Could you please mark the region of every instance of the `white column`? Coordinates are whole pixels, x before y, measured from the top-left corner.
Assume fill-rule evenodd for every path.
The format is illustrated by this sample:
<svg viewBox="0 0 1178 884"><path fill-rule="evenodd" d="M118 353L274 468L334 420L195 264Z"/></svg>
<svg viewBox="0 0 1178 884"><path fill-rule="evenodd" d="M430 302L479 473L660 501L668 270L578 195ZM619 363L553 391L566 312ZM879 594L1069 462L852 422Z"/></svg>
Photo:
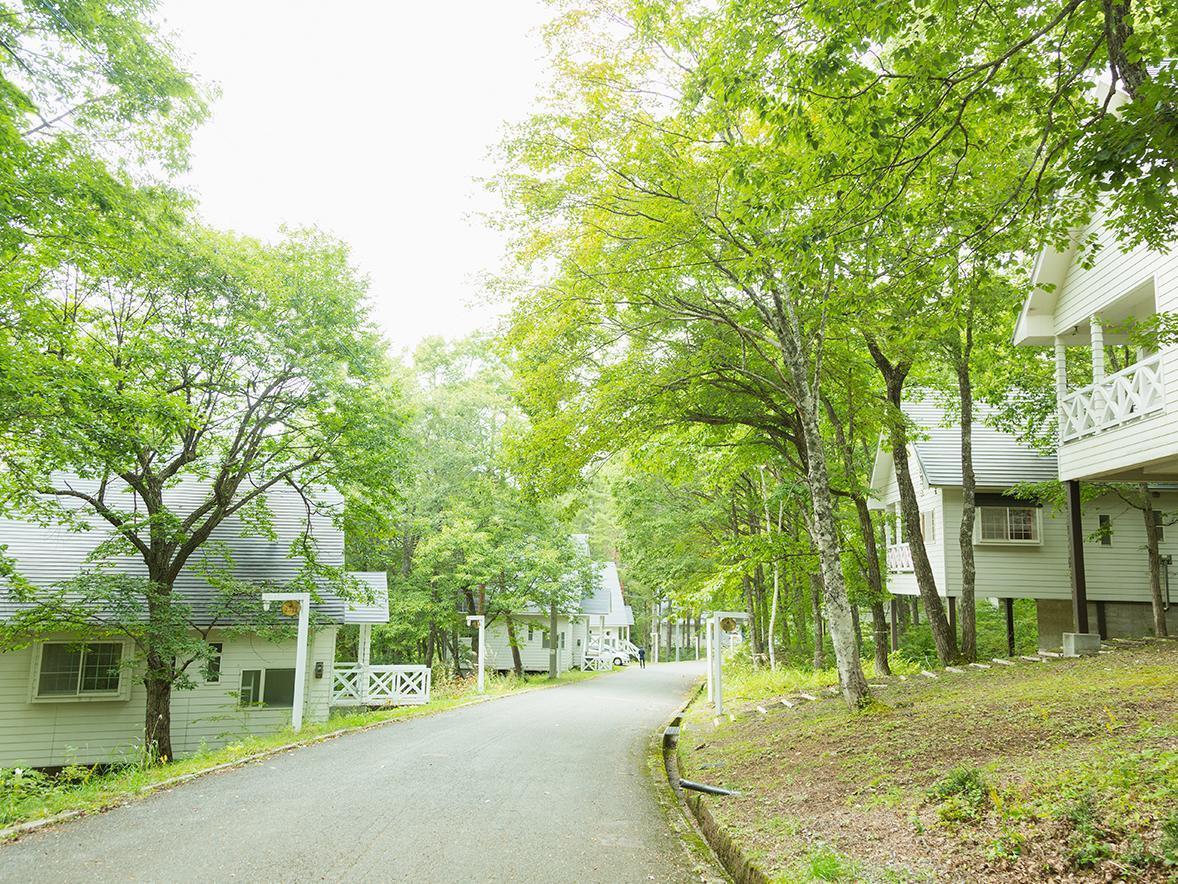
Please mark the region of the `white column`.
<svg viewBox="0 0 1178 884"><path fill-rule="evenodd" d="M1066 346L1058 336L1055 340L1055 384L1057 400L1061 402L1067 391Z"/></svg>
<svg viewBox="0 0 1178 884"><path fill-rule="evenodd" d="M357 663L359 671L358 678L359 701L361 705L366 705L369 681L370 657L372 624L360 624L359 629Z"/></svg>
<svg viewBox="0 0 1178 884"><path fill-rule="evenodd" d="M1105 361L1103 331L1102 325L1095 316L1090 320L1092 353L1093 378L1094 384L1102 381L1105 376Z"/></svg>
<svg viewBox="0 0 1178 884"><path fill-rule="evenodd" d="M707 691L707 699L709 703L712 701L713 693L713 667L712 663L713 653L713 644L712 619L710 616L705 622L704 626L707 664L707 675L706 679Z"/></svg>
<svg viewBox="0 0 1178 884"><path fill-rule="evenodd" d="M298 600L299 606L294 693L292 713L292 727L295 732L300 731L303 719L308 643L309 619L309 594L302 594L302 598Z"/></svg>
<svg viewBox="0 0 1178 884"><path fill-rule="evenodd" d="M472 615L467 617L467 621L468 625L472 624L477 622L478 632L477 675L477 693L484 693L485 687L485 636L484 632L485 622L485 616L481 615Z"/></svg>
<svg viewBox="0 0 1178 884"><path fill-rule="evenodd" d="M723 715L722 678L722 644L720 640L721 633L720 629L719 618L713 613L712 622L712 631L714 643L712 662L714 671L713 678L712 700L716 716Z"/></svg>

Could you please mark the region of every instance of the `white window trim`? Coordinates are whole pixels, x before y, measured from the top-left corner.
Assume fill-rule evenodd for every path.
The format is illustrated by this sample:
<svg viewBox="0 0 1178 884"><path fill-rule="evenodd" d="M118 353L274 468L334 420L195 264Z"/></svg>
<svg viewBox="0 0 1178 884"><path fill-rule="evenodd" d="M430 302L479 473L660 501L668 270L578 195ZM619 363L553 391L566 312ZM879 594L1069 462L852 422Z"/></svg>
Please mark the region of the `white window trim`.
<svg viewBox="0 0 1178 884"><path fill-rule="evenodd" d="M1029 507L1016 504L1011 504L1000 507L1004 509L1031 509L1034 515L1034 529L1036 538L1032 540L1010 539L982 539L981 532L981 509L999 509L995 506L978 506L975 517L974 534L974 546L1019 547L1039 547L1043 544L1042 518L1041 507Z"/></svg>
<svg viewBox="0 0 1178 884"><path fill-rule="evenodd" d="M127 666L130 648L130 640L119 638L104 638L90 637L53 639L35 642L33 647L28 699L30 703L77 703L123 701L129 700L132 680ZM120 660L119 689L112 692L90 692L72 695L57 695L39 696L38 691L44 645L60 644L82 644L84 643L120 644L122 648Z"/></svg>

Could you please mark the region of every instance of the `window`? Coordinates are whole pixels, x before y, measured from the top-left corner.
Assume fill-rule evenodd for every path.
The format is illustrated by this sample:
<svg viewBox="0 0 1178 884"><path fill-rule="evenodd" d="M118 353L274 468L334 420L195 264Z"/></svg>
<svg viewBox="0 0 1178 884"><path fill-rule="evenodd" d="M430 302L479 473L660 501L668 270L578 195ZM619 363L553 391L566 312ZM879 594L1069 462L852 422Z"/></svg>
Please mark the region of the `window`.
<svg viewBox="0 0 1178 884"><path fill-rule="evenodd" d="M928 543L936 543L937 539L936 532L936 512L935 511L924 511L920 512L921 533L923 539Z"/></svg>
<svg viewBox="0 0 1178 884"><path fill-rule="evenodd" d="M1153 513L1153 517L1155 528L1156 537L1158 543L1164 542L1165 536L1164 530L1163 513L1155 510Z"/></svg>
<svg viewBox="0 0 1178 884"><path fill-rule="evenodd" d="M218 642L216 643L209 643L209 654L204 666L203 675L205 683L219 683L221 679L221 667L223 648L223 643Z"/></svg>
<svg viewBox="0 0 1178 884"><path fill-rule="evenodd" d="M532 624L529 624L528 629L528 641L531 642L534 640L534 636L535 628Z"/></svg>
<svg viewBox="0 0 1178 884"><path fill-rule="evenodd" d="M545 631L542 635L542 647L546 649L550 649L549 633ZM564 649L565 645L565 632L558 632L558 649Z"/></svg>
<svg viewBox="0 0 1178 884"><path fill-rule="evenodd" d="M243 670L241 676L241 686L239 694L239 706L264 705L270 707L293 707L295 670L290 669Z"/></svg>
<svg viewBox="0 0 1178 884"><path fill-rule="evenodd" d="M42 644L36 688L36 698L60 698L96 696L110 697L119 695L123 686L122 669L124 646L122 642L50 642Z"/></svg>
<svg viewBox="0 0 1178 884"><path fill-rule="evenodd" d="M1032 507L1013 506L1009 507L986 506L980 508L979 531L980 542L1027 543L1037 543L1039 539L1037 510Z"/></svg>
<svg viewBox="0 0 1178 884"><path fill-rule="evenodd" d="M1101 545L1108 546L1112 546L1112 523L1111 516L1104 514L1098 515L1099 533L1099 541Z"/></svg>

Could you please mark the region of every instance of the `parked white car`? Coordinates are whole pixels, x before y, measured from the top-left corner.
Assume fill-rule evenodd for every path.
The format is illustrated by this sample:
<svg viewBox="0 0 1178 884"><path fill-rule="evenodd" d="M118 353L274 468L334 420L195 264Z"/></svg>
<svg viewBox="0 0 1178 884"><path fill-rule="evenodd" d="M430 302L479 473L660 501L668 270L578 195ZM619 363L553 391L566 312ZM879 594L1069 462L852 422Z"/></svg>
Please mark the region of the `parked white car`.
<svg viewBox="0 0 1178 884"><path fill-rule="evenodd" d="M623 666L630 662L638 659L637 648L628 642L607 641L603 646L599 640L593 640L586 647L586 657L603 657L610 660L614 666Z"/></svg>

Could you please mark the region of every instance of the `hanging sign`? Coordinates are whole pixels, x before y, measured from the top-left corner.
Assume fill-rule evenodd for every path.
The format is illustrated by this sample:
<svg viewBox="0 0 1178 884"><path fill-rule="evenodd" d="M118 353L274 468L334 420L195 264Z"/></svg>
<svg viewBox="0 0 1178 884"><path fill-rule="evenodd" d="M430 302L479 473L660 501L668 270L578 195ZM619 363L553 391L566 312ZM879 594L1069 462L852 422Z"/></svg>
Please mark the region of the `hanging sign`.
<svg viewBox="0 0 1178 884"><path fill-rule="evenodd" d="M735 631L737 627L737 624L735 619L731 617L725 617L720 620L720 627L723 632L727 633L731 633Z"/></svg>
<svg viewBox="0 0 1178 884"><path fill-rule="evenodd" d="M281 611L284 616L293 617L298 615L300 611L300 602L297 600L287 600L282 603Z"/></svg>

